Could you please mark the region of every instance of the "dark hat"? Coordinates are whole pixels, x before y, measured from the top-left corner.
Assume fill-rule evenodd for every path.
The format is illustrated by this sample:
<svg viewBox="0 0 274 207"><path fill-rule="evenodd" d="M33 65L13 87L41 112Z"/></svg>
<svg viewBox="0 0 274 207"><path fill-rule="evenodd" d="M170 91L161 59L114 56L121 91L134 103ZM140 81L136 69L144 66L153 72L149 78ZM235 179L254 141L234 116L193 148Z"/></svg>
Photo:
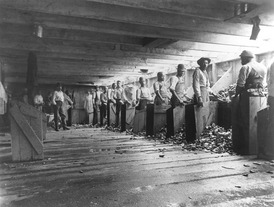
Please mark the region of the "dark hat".
<svg viewBox="0 0 274 207"><path fill-rule="evenodd" d="M197 61L198 65L202 65L205 60L207 60L209 64L211 61L211 59L209 58L203 57L201 58Z"/></svg>
<svg viewBox="0 0 274 207"><path fill-rule="evenodd" d="M251 51L245 50L244 49L240 55L240 57L245 57L254 58L254 55Z"/></svg>
<svg viewBox="0 0 274 207"><path fill-rule="evenodd" d="M183 64L178 64L177 69L184 69L185 68Z"/></svg>

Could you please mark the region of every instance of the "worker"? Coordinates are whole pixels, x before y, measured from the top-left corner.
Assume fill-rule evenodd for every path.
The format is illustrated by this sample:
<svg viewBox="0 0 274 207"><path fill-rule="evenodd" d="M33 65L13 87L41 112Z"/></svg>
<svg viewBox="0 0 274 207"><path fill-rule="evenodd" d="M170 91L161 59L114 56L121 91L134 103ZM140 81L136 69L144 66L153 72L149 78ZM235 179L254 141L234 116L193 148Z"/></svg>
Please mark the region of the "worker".
<svg viewBox="0 0 274 207"><path fill-rule="evenodd" d="M59 83L56 84L56 89L53 94L52 101L54 112L54 113L55 130L58 131L59 131L58 122L59 115L61 119L61 125L65 131L70 129L66 126L65 119L66 117L62 107L64 100L64 93L62 91L62 85Z"/></svg>
<svg viewBox="0 0 274 207"><path fill-rule="evenodd" d="M35 108L36 108L40 111L42 111L42 108L44 104L43 96L42 96L40 88L39 90L38 88L37 93L34 97L34 104Z"/></svg>
<svg viewBox="0 0 274 207"><path fill-rule="evenodd" d="M85 123L88 124L92 124L94 112L94 98L90 91L88 90L84 100L84 107L86 114L86 119Z"/></svg>
<svg viewBox="0 0 274 207"><path fill-rule="evenodd" d="M66 117L65 119L67 127L68 125L69 116L71 119L71 113L70 116L68 112L73 106L73 102L69 96L68 96L66 92L63 92L64 97L64 101L62 105L63 111ZM68 93L68 90L65 90L63 87L63 91L67 91Z"/></svg>
<svg viewBox="0 0 274 207"><path fill-rule="evenodd" d="M157 80L153 85L153 86L156 96L154 100L154 104L157 105L169 105L169 101L171 97L171 94L169 93L167 84L164 81L164 76L162 72L158 72L157 75Z"/></svg>
<svg viewBox="0 0 274 207"><path fill-rule="evenodd" d="M116 83L113 83L110 89L108 89L108 101L113 104L115 105L116 103L115 99L114 99L116 87Z"/></svg>
<svg viewBox="0 0 274 207"><path fill-rule="evenodd" d="M112 87L108 89L108 97L107 114L107 118L108 124L107 122L108 126L110 126L112 121L113 123L115 118L114 118L113 114L116 114L116 100L114 99L116 88L116 83L114 83L110 86Z"/></svg>
<svg viewBox="0 0 274 207"><path fill-rule="evenodd" d="M200 67L196 68L193 74L193 82L194 98L194 102L197 102L197 106L199 107L203 107L205 104L205 103L209 102L209 92L211 91L210 86L210 84L208 74L206 70L211 61L209 58L201 57L197 62L199 66Z"/></svg>
<svg viewBox="0 0 274 207"><path fill-rule="evenodd" d="M259 89L264 87L266 79L266 75L267 71L266 67L262 64L261 64L254 60L254 54L249 51L245 50L240 54L242 67L240 70L237 82L236 91L236 96L243 93L247 92L250 89Z"/></svg>
<svg viewBox="0 0 274 207"><path fill-rule="evenodd" d="M119 116L121 109L122 104L124 104L123 99L123 92L124 94L123 88L121 84L121 82L119 79L117 82L117 86L115 90L114 98L116 101L116 117L115 126L118 127L119 125Z"/></svg>
<svg viewBox="0 0 274 207"><path fill-rule="evenodd" d="M171 100L171 104L174 109L176 106L183 105L184 103L184 98L186 94L185 85L185 72L186 70L183 64L178 64L177 68L177 72L176 76L172 76L170 79L170 91L172 95Z"/></svg>
<svg viewBox="0 0 274 207"><path fill-rule="evenodd" d="M136 110L140 110L145 109L147 104L152 101L152 99L150 91L148 87L146 87L145 83L145 79L142 77L139 78L140 88L137 90L136 95Z"/></svg>
<svg viewBox="0 0 274 207"><path fill-rule="evenodd" d="M235 97L239 96L239 104L237 107L237 112L235 117L238 123L237 127L234 132L235 137L239 140L237 145L235 146L241 154L249 154L249 149L246 144L249 139L249 128L250 122L249 111L250 109L249 104L250 96L254 95L255 92L258 97L258 91L263 88L266 77L267 70L265 66L261 64L254 60L254 54L249 51L245 50L240 54L241 62L242 66L239 72L236 89ZM252 110L259 110L258 105L254 105ZM265 96L262 93L261 96Z"/></svg>
<svg viewBox="0 0 274 207"><path fill-rule="evenodd" d="M108 88L105 86L100 87L102 88L102 92L100 96L101 105L100 106L100 123L102 127L104 123L104 121L105 117L106 119L107 108L107 104L108 100L107 93Z"/></svg>
<svg viewBox="0 0 274 207"><path fill-rule="evenodd" d="M94 97L94 110L93 125L97 125L99 123L100 117L100 113L101 99L100 101L101 94L100 87L98 86L96 86L96 89L93 95Z"/></svg>
<svg viewBox="0 0 274 207"><path fill-rule="evenodd" d="M74 98L73 94L74 96L73 92L68 91L70 90L65 90L65 101L66 99L69 104L67 108L67 117L66 122L67 120L67 126L71 126L72 124L72 113L73 103L75 102Z"/></svg>

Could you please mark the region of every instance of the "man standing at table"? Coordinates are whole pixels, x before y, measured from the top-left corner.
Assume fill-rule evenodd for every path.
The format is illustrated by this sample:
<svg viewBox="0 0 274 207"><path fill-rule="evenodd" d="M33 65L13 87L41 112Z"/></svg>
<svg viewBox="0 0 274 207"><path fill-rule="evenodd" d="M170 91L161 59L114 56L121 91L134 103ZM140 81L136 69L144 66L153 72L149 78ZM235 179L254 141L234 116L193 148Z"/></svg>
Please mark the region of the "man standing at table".
<svg viewBox="0 0 274 207"><path fill-rule="evenodd" d="M211 91L210 86L210 84L208 74L206 70L211 61L209 58L201 57L197 62L200 67L196 68L193 75L193 83L194 97L194 101L197 101L197 106L199 107L203 107L205 103L209 102L209 91Z"/></svg>
<svg viewBox="0 0 274 207"><path fill-rule="evenodd" d="M186 70L183 64L179 64L177 67L177 72L176 76L172 76L170 79L170 92L172 93L171 102L172 107L175 108L176 106L183 105L184 98L186 93L185 88L185 72Z"/></svg>

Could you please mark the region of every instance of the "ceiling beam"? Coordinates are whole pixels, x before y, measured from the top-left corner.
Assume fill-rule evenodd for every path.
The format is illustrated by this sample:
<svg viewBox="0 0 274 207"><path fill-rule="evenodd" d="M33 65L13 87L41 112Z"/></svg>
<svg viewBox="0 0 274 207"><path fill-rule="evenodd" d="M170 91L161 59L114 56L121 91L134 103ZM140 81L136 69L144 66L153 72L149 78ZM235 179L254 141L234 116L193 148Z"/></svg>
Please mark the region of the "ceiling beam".
<svg viewBox="0 0 274 207"><path fill-rule="evenodd" d="M84 22L80 22L77 24L65 25L54 22L52 22L53 26L57 28L62 28L64 25L66 29L86 29L89 31L105 32L110 34L114 33L118 35L126 35L130 36L132 35L142 37L147 36L161 38L177 39L179 40L199 42L217 44L222 44L236 46L247 46L245 45L253 46L257 46L261 44L260 42L256 41L250 41L248 37L234 36L230 35L218 34L202 32L196 32L176 30L164 30L160 28L138 26L134 27L133 25L120 25L120 23L109 24L105 22L101 22L93 26L92 24L88 26L88 25L83 28L80 24ZM0 22L10 22L14 23L12 19L10 19L14 16L9 17L1 18L2 13L0 11ZM16 24L25 24L23 20L18 20ZM261 40L264 36L260 34ZM44 29L47 30L47 28ZM267 35L270 36L270 34Z"/></svg>
<svg viewBox="0 0 274 207"><path fill-rule="evenodd" d="M128 53L115 53L108 55L101 56L97 54L86 54L82 53L78 54L72 53L65 53L66 51L59 52L41 51L35 51L36 54L38 59L46 59L55 60L57 59L66 61L68 59L74 61L105 61L103 60L110 61L115 61L118 59L122 61L133 61L139 63L167 63L171 61L175 62L183 60L190 60L192 59L187 59L187 57L183 58L179 56L168 56L158 55L147 57L149 56L143 55L136 55L134 56ZM0 49L0 59L11 58L15 59L17 58L23 60L27 60L29 50L20 49L12 48L6 48L4 49Z"/></svg>
<svg viewBox="0 0 274 207"><path fill-rule="evenodd" d="M58 0L60 1L50 0L39 1L33 0L16 0L12 1L8 0L2 0L1 7L5 10L10 8L14 10L23 11L23 13L30 12L27 18L33 22L41 23L45 23L46 18L49 18L56 23L64 18L66 19L66 23L71 22L70 19L74 18L85 19L86 22L91 20L108 21L119 23L127 22L127 24L141 25L145 26L166 28L171 29L189 30L199 32L208 32L225 34L229 35L246 36L250 34L250 25L229 23L223 24L223 22L218 20L205 19L200 17L196 17L184 15L164 13L165 12L160 13L156 11L147 10L135 8L127 8L119 6L108 5L95 2L90 2L70 0ZM267 33L274 30L273 28L266 27L262 29Z"/></svg>
<svg viewBox="0 0 274 207"><path fill-rule="evenodd" d="M155 1L151 0L134 0L136 1L128 0L88 0L86 1L102 3L113 5L123 6L127 7L140 8L148 10L161 11L161 12L183 14L210 18L217 19L225 19L229 13L233 13L233 10L231 6L231 2L222 1L216 0L203 0L203 2L200 0L159 0Z"/></svg>
<svg viewBox="0 0 274 207"><path fill-rule="evenodd" d="M263 51L260 47L246 46L233 46L221 44L216 44L204 43L188 41L178 41L167 46L166 48L168 48L178 50L195 50L213 52L226 53L228 52L233 53L238 51L247 50L251 50L255 53L259 53Z"/></svg>
<svg viewBox="0 0 274 207"><path fill-rule="evenodd" d="M121 44L138 45L142 45L143 43L143 38L141 37L136 37L123 35L94 32L79 30L66 29L54 28L44 28L43 33L43 38L48 39L69 40L73 41L88 42L99 42L106 43ZM7 36L12 35L29 36L33 36L34 29L34 25L33 24L29 25L22 24L2 23L0 23L0 28L5 28L5 30L0 30L0 35L5 35Z"/></svg>
<svg viewBox="0 0 274 207"><path fill-rule="evenodd" d="M181 57L183 60L184 57L195 58L199 56L198 51L188 51L190 52L176 50L172 49L154 48L146 48L139 46L120 45L98 44L92 44L76 45L75 47L75 42L66 41L48 40L33 38L26 38L18 37L14 38L1 36L0 48L15 49L30 51L51 52L59 53L80 54L90 55L95 56L99 56L103 55L115 57L120 56L128 57L132 57L145 55L145 57L152 57L157 56L160 58L165 58L165 56L174 56ZM210 55L212 58L216 57L216 54Z"/></svg>
<svg viewBox="0 0 274 207"><path fill-rule="evenodd" d="M223 1L237 3L248 3L252 4L261 5L265 3L269 3L273 1L271 0L221 0Z"/></svg>

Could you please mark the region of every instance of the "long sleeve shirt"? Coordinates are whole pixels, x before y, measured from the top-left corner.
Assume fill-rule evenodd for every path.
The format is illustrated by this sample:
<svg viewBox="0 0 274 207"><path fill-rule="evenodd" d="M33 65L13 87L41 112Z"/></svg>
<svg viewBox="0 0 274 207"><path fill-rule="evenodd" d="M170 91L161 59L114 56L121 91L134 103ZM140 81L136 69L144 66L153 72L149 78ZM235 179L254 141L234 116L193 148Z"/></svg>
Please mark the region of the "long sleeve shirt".
<svg viewBox="0 0 274 207"><path fill-rule="evenodd" d="M237 86L241 87L245 87L247 80L249 76L252 72L253 69L255 73L253 73L253 78L260 79L261 79L262 84L265 86L266 84L266 76L267 70L265 66L253 60L253 61L250 62L242 66L239 73L237 82Z"/></svg>
<svg viewBox="0 0 274 207"><path fill-rule="evenodd" d="M198 68L196 68L193 75L193 89L196 96L199 97L201 96L201 90L200 88L202 87L206 87L209 91L210 89L210 84L207 72L206 70L203 71Z"/></svg>
<svg viewBox="0 0 274 207"><path fill-rule="evenodd" d="M56 101L59 101L64 102L64 93L61 91L54 91L52 101L53 105L56 105Z"/></svg>

